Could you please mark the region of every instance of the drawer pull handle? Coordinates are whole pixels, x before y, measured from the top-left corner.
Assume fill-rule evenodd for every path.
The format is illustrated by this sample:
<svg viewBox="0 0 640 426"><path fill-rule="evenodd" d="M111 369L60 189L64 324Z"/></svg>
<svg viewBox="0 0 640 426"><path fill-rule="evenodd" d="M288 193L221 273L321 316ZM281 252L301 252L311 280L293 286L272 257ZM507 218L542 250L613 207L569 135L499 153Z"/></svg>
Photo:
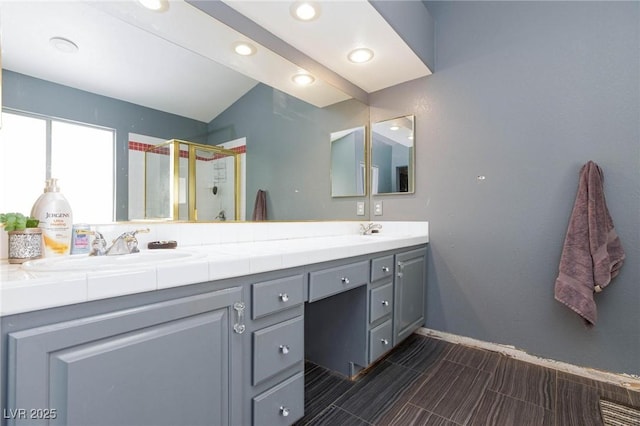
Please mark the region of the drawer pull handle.
<svg viewBox="0 0 640 426"><path fill-rule="evenodd" d="M386 346L387 344L388 346L389 342L387 339L382 338L381 341L382 344Z"/></svg>
<svg viewBox="0 0 640 426"><path fill-rule="evenodd" d="M283 293L279 294L279 299L283 302L287 302L289 299L289 297L287 293Z"/></svg>
<svg viewBox="0 0 640 426"><path fill-rule="evenodd" d="M280 406L279 408L280 414L284 417L285 417L289 416L290 412L291 411L287 408L283 406Z"/></svg>
<svg viewBox="0 0 640 426"><path fill-rule="evenodd" d="M380 303L384 306L389 306L389 302L385 300L384 300Z"/></svg>
<svg viewBox="0 0 640 426"><path fill-rule="evenodd" d="M383 272L388 273L390 270L390 268L386 266L383 266L382 269Z"/></svg>
<svg viewBox="0 0 640 426"><path fill-rule="evenodd" d="M349 284L350 282L349 278L345 277L342 277L341 280L343 284Z"/></svg>
<svg viewBox="0 0 640 426"><path fill-rule="evenodd" d="M284 354L288 354L290 351L290 347L287 345L280 345L279 348L281 353Z"/></svg>
<svg viewBox="0 0 640 426"><path fill-rule="evenodd" d="M233 308L236 312L236 321L233 326L234 332L238 334L243 334L246 328L244 321L244 314L245 304L242 302L237 302L233 304Z"/></svg>

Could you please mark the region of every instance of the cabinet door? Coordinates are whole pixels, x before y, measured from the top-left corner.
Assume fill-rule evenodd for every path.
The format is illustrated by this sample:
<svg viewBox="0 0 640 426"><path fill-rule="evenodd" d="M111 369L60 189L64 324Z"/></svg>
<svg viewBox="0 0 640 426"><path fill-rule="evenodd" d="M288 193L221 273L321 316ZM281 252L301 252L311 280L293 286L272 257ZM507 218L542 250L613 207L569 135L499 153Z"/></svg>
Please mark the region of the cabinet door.
<svg viewBox="0 0 640 426"><path fill-rule="evenodd" d="M233 332L235 318L234 303L241 300L240 287L213 292L17 332L9 334L9 363L8 406L17 414L8 424L123 425L224 425L242 422L234 416L232 383L237 379L231 376L238 368L235 364L241 359L239 335ZM20 408L43 409L34 416L48 414L49 421L34 419L28 409L24 416Z"/></svg>
<svg viewBox="0 0 640 426"><path fill-rule="evenodd" d="M394 346L406 338L424 323L424 311L426 276L426 249L418 249L396 255L395 299L394 302Z"/></svg>

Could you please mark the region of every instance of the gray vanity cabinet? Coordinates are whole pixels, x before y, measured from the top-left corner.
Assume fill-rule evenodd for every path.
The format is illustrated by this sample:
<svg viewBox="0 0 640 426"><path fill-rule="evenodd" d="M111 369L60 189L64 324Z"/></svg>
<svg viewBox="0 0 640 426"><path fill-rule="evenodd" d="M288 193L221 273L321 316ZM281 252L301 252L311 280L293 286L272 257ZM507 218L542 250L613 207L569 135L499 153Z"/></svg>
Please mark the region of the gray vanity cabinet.
<svg viewBox="0 0 640 426"><path fill-rule="evenodd" d="M86 426L91 425L225 425L242 423L239 412L231 405L237 403L236 374L241 367L241 335L233 331L236 320L235 302L243 300L240 286L53 324L10 333L8 337L8 407L15 415L7 421L9 425L57 424Z"/></svg>
<svg viewBox="0 0 640 426"><path fill-rule="evenodd" d="M393 329L392 325L394 305L393 301L394 297L394 289L393 285L394 273L394 257L392 254L372 259L370 272L371 282L369 286L369 320L368 343L369 364L374 362L392 349L393 337Z"/></svg>
<svg viewBox="0 0 640 426"><path fill-rule="evenodd" d="M251 335L251 381L246 396L251 398L251 406L245 418L251 418L251 426L287 426L304 416L304 312L305 276L301 270L291 271L283 276L263 282L261 275L259 282L251 284L251 296L252 318L247 325Z"/></svg>
<svg viewBox="0 0 640 426"><path fill-rule="evenodd" d="M401 253L395 255L395 266L396 270L394 286L394 345L399 343L411 334L424 323L425 303L426 255L426 249L423 248Z"/></svg>

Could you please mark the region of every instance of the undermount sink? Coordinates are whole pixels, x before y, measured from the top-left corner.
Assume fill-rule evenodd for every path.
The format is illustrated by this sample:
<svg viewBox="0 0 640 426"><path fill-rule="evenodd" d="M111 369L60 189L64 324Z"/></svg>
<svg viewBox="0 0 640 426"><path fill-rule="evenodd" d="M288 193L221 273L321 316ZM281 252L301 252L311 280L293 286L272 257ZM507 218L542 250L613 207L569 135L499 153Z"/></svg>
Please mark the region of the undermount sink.
<svg viewBox="0 0 640 426"><path fill-rule="evenodd" d="M170 250L149 250L137 253L121 255L103 256L73 255L61 257L45 258L26 262L22 264L22 268L28 271L39 272L73 272L109 270L142 266L148 266L161 263L180 261L187 261L205 257L205 253L195 253L186 251Z"/></svg>

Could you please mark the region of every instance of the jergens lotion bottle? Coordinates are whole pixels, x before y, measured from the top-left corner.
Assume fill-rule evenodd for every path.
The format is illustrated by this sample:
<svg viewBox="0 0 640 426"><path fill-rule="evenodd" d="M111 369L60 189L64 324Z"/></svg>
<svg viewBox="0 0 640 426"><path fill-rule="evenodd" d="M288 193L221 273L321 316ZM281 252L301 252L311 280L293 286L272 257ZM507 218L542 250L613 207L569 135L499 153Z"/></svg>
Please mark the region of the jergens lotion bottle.
<svg viewBox="0 0 640 426"><path fill-rule="evenodd" d="M48 184L44 194L40 197L34 206L33 216L40 221L38 226L42 229L44 242L44 256L49 257L65 255L69 255L71 245L73 217L69 203L62 194L57 184L57 179L51 179Z"/></svg>

